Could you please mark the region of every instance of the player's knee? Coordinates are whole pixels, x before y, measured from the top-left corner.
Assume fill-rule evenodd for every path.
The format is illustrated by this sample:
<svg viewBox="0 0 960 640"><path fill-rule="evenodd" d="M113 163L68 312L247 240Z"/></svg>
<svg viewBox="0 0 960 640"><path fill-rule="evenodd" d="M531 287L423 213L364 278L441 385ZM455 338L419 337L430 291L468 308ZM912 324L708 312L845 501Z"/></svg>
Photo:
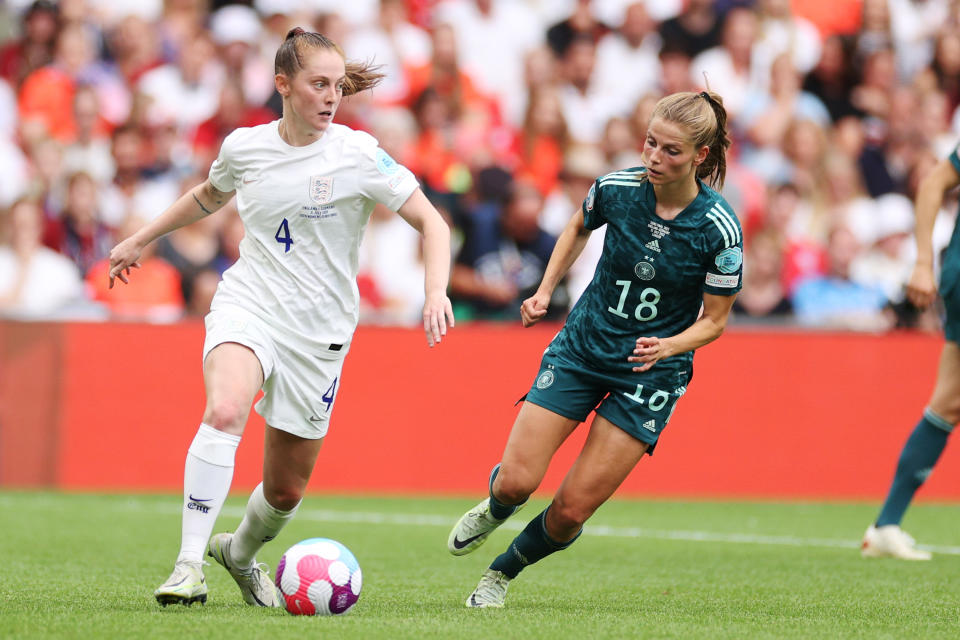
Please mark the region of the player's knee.
<svg viewBox="0 0 960 640"><path fill-rule="evenodd" d="M300 487L291 485L287 486L280 485L275 487L264 487L264 497L270 506L280 511L289 511L295 508L301 501L303 497L303 491Z"/></svg>
<svg viewBox="0 0 960 640"><path fill-rule="evenodd" d="M203 422L216 429L229 433L237 434L242 433L249 413L249 407L245 407L242 403L228 400L208 404L204 413Z"/></svg>
<svg viewBox="0 0 960 640"><path fill-rule="evenodd" d="M561 499L555 499L550 507L549 516L556 528L562 531L576 531L580 529L593 513L594 509L583 503Z"/></svg>
<svg viewBox="0 0 960 640"><path fill-rule="evenodd" d="M494 493L498 500L506 504L519 504L527 500L528 498L536 488L536 482L530 475L501 468L497 478L494 484Z"/></svg>

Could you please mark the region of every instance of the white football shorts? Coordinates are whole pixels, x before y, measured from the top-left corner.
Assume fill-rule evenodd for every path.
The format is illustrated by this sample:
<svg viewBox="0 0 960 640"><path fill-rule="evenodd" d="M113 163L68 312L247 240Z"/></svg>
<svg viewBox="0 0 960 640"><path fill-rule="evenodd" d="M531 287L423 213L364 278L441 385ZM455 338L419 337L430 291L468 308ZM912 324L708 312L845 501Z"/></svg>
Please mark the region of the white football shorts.
<svg viewBox="0 0 960 640"><path fill-rule="evenodd" d="M332 344L324 352L298 347L294 337L275 330L266 322L238 306L222 305L205 316L206 333L203 350L204 361L212 349L222 343L233 342L250 348L260 361L264 377L263 396L254 407L270 426L306 439L318 439L326 436L335 398L339 387L342 368L348 346Z"/></svg>

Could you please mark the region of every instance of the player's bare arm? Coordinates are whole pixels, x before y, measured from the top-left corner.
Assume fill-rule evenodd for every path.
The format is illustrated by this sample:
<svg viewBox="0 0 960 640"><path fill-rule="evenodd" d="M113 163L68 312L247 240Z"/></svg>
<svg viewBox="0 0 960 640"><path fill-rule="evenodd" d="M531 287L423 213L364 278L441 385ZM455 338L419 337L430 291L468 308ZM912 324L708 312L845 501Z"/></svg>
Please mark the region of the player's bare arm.
<svg viewBox="0 0 960 640"><path fill-rule="evenodd" d="M640 372L648 370L658 361L674 355L694 350L715 340L723 333L736 295L724 296L704 294L702 314L695 323L677 335L663 338L653 337L641 337L637 339L634 354L628 357L628 362L641 363L633 368L633 372Z"/></svg>
<svg viewBox="0 0 960 640"><path fill-rule="evenodd" d="M451 303L447 295L450 269L450 233L448 225L418 187L398 210L399 215L423 236L425 272L425 301L423 311L423 325L429 347L440 342L449 327L454 327L454 317Z"/></svg>
<svg viewBox="0 0 960 640"><path fill-rule="evenodd" d="M960 184L960 176L949 159L941 160L922 180L918 188L915 209L917 258L907 286L907 294L910 301L919 308L926 308L933 302L937 291L933 268L933 256L932 235L936 217L943 203L945 193Z"/></svg>
<svg viewBox="0 0 960 640"><path fill-rule="evenodd" d="M113 287L116 278L128 285L127 276L132 268L140 267L138 261L143 248L159 237L176 229L185 226L211 214L224 206L234 196L234 191L222 192L206 180L176 200L165 212L132 235L115 246L110 253L109 288Z"/></svg>
<svg viewBox="0 0 960 640"><path fill-rule="evenodd" d="M553 250L542 280L537 292L521 304L521 318L524 327L532 326L546 315L553 292L556 287L566 274L570 267L582 252L591 232L584 225L584 220L582 211L578 209L574 214L558 238Z"/></svg>

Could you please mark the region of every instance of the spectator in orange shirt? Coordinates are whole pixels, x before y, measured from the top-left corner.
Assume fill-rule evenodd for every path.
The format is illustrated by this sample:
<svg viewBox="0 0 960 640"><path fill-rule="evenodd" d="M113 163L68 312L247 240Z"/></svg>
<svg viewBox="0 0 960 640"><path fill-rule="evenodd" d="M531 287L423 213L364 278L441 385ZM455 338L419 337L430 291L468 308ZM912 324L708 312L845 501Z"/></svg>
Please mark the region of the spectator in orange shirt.
<svg viewBox="0 0 960 640"><path fill-rule="evenodd" d="M409 168L420 177L431 191L445 193L464 194L471 188L472 180L469 168L456 152L454 146L456 119L450 112L448 104L433 87L429 87L420 93L413 107L419 130L412 156L416 160Z"/></svg>
<svg viewBox="0 0 960 640"><path fill-rule="evenodd" d="M112 123L124 120L129 110L129 91L111 67L97 60L96 41L87 26L79 23L71 23L62 28L57 39L54 62L34 71L25 79L20 89L18 105L24 137L29 143L46 136L67 144L75 139L77 126L74 117L74 96L77 86L82 84L92 86L100 97L101 114Z"/></svg>
<svg viewBox="0 0 960 640"><path fill-rule="evenodd" d="M433 53L430 61L425 65L406 69L409 91L407 103L413 105L424 91L429 88L445 101L454 118L459 118L462 113L471 107L496 111L496 106L491 99L480 92L469 75L460 69L454 30L450 25L440 24L434 30L432 36Z"/></svg>
<svg viewBox="0 0 960 640"><path fill-rule="evenodd" d="M563 167L564 156L569 146L569 136L560 96L554 87L546 86L531 90L522 129L514 139L513 150L518 159L518 172L530 176L544 197L551 193L557 185L559 175Z"/></svg>
<svg viewBox="0 0 960 640"><path fill-rule="evenodd" d="M62 142L70 142L75 136L76 127L73 115L73 100L77 77L94 59L93 44L85 28L79 25L71 25L64 28L57 38L55 55L52 63L34 71L25 78L19 94L19 110L25 138L32 140L48 136Z"/></svg>
<svg viewBox="0 0 960 640"><path fill-rule="evenodd" d="M108 288L110 267L108 258L99 261L90 268L85 279L88 292L93 299L106 305L115 318L127 320L143 320L157 322L171 322L180 318L184 310L184 302L181 290L180 274L174 267L164 260L155 256L154 245L150 245L141 252L137 274L138 284L144 286ZM130 215L119 230L119 237L127 237L142 226L145 221Z"/></svg>

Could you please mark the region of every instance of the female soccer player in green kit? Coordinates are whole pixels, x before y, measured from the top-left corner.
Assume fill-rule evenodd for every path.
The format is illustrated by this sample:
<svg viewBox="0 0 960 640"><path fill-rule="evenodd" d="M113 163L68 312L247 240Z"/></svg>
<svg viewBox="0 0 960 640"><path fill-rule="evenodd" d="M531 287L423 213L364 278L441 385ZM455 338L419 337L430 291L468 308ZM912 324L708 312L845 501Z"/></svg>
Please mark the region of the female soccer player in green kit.
<svg viewBox="0 0 960 640"><path fill-rule="evenodd" d="M573 544L586 520L611 496L646 452L652 454L660 435L692 377L693 351L721 336L736 294L741 289L742 231L731 207L710 185L722 186L726 165L726 112L718 94L688 92L669 95L656 104L644 143L643 166L610 173L597 179L557 242L538 292L521 304L522 325L531 326L544 317L552 292L580 253L591 231L607 224L603 253L592 281L545 352L538 373L513 426L500 463L491 472L488 497L461 518L450 533L447 549L454 555L466 555L481 545L493 530L519 509L541 482L551 459L561 444L593 409L597 411L585 443L548 508L536 516L490 566L466 601L468 607L503 607L508 584L524 567Z"/></svg>
<svg viewBox="0 0 960 640"><path fill-rule="evenodd" d="M960 418L960 299L960 223L954 227L950 242L942 257L940 288L946 314L944 325L945 341L941 354L935 386L928 404L919 421L903 446L888 494L875 522L865 532L860 553L865 557L890 557L907 560L930 560L932 555L929 551L918 549L913 538L901 529L900 523L915 494L929 476L946 446L950 434ZM917 192L915 207L917 259L907 286L907 297L918 308L928 308L937 296L937 284L934 274L933 228L946 194L960 184L960 146L940 162L922 179Z"/></svg>

